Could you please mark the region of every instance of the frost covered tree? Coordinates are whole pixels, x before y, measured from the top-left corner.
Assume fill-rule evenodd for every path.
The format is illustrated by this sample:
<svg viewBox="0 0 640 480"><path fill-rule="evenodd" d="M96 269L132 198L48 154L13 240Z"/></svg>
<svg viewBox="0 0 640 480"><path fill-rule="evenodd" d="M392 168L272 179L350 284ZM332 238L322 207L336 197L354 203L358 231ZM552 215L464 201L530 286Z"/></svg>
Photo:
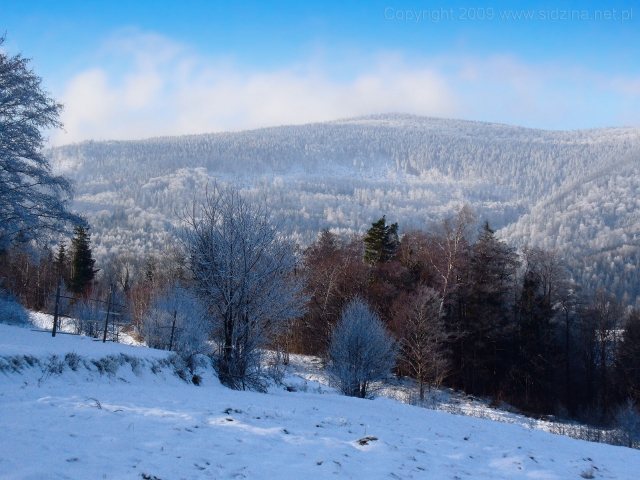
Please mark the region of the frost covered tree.
<svg viewBox="0 0 640 480"><path fill-rule="evenodd" d="M68 307L67 313L71 318L70 322L76 334L97 336L100 327L93 321L100 319L104 319L103 306L89 298L85 297L80 297ZM65 291L66 296L70 294Z"/></svg>
<svg viewBox="0 0 640 480"><path fill-rule="evenodd" d="M207 314L200 301L183 288L173 287L165 290L155 299L143 319L142 334L148 346L152 348L170 350L187 357L197 354L207 353L210 348L206 343L208 339Z"/></svg>
<svg viewBox="0 0 640 480"><path fill-rule="evenodd" d="M194 204L192 211L186 217L185 240L195 289L207 308L213 337L219 348L216 364L216 369L222 383L234 389L264 389L264 373L261 367L262 350L268 346L271 338L288 325L289 320L299 317L304 311L303 281L295 275L296 259L294 245L281 236L278 224L264 203L252 203L245 200L234 187L221 188L216 185L200 206Z"/></svg>
<svg viewBox="0 0 640 480"><path fill-rule="evenodd" d="M25 325L29 323L29 315L23 306L11 295L0 289L0 323L12 325Z"/></svg>
<svg viewBox="0 0 640 480"><path fill-rule="evenodd" d="M31 241L46 232L65 232L70 224L79 224L83 221L67 209L72 195L72 184L64 177L54 175L48 161L41 151L46 142L43 131L62 127L59 116L63 106L50 97L41 85L41 79L29 67L29 61L19 54L12 57L0 51L0 251L13 245ZM5 40L1 37L0 46Z"/></svg>
<svg viewBox="0 0 640 480"><path fill-rule="evenodd" d="M396 348L394 340L377 313L372 310L364 301L355 297L344 309L340 320L332 332L328 352L328 362L327 369L333 385L345 395L362 398L366 398L371 395L373 383L383 381L390 373L396 362Z"/></svg>

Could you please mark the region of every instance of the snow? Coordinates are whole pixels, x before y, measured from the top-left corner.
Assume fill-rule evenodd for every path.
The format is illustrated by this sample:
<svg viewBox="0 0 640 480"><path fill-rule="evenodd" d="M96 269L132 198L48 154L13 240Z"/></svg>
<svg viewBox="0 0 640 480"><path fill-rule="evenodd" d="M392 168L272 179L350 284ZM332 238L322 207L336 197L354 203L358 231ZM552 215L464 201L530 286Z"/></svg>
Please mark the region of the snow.
<svg viewBox="0 0 640 480"><path fill-rule="evenodd" d="M386 398L364 400L344 397L316 382L323 379L315 362L294 355L294 366L284 381L293 392L274 386L268 394L232 391L220 385L208 365L200 367L201 387L187 383L174 374L167 352L111 343L103 344L84 337L65 335L55 337L23 328L0 325L0 366L19 356L37 356L40 364L23 365L18 373L5 369L0 375L0 478L6 479L253 478L528 478L551 479L582 478L580 474L592 468L596 478L634 479L640 466L640 451L580 441L513 424L506 424L415 407ZM60 374L47 369L54 355L60 359L72 351L84 358L75 371L66 366ZM126 360L112 373L100 373L93 362L110 355ZM310 368L305 380L294 373L304 374L306 366Z"/></svg>
<svg viewBox="0 0 640 480"><path fill-rule="evenodd" d="M148 358L163 358L167 357L167 352L153 349L144 349L120 343L109 342L103 343L99 340L87 336L60 334L52 338L50 330L52 324L50 315L35 313L30 313L31 320L40 328L36 329L13 327L0 324L0 356L31 355L35 357L44 357L52 355L63 356L68 353L73 352L79 355L91 358L98 358L108 355L117 355L121 353ZM48 327L49 331L39 330Z"/></svg>
<svg viewBox="0 0 640 480"><path fill-rule="evenodd" d="M29 311L28 314L30 323L38 329L51 331L53 324L53 316L45 313ZM118 335L118 343L113 345L147 346L144 344L134 339L130 334L120 331ZM61 317L58 331L62 334L67 333L73 333L75 330L72 319ZM50 343L38 341L39 346L49 345L57 349L57 342ZM77 339L88 339L88 337L82 336L76 336ZM75 340L71 340L71 345L75 345ZM119 353L118 347L116 347L116 353ZM89 349L89 353L94 350ZM111 348L105 346L106 349ZM65 342L66 340L61 341Z"/></svg>

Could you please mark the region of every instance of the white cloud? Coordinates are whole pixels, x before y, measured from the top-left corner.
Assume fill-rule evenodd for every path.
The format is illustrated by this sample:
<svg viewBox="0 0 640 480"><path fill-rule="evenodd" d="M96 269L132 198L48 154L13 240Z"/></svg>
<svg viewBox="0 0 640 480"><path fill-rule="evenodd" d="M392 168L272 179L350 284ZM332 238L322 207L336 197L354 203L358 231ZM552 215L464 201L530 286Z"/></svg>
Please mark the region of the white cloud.
<svg viewBox="0 0 640 480"><path fill-rule="evenodd" d="M105 44L96 66L79 73L68 82L62 101L67 105L63 116L66 132L58 132L52 138L52 143L61 144L90 139L131 139L162 135L190 134L329 120L343 117L392 111L426 115L478 119L552 128L566 127L578 122L574 127L593 126L583 123L602 109L609 109L605 121L614 122L621 118L638 122L637 79L605 79L557 65L532 66L512 57L494 56L486 59L442 58L407 60L399 53L372 55L370 65L346 80L335 80L320 61L267 71L244 71L228 61L203 58L167 38L153 34L130 33L115 38ZM611 95L631 97L620 103L621 112L605 104Z"/></svg>

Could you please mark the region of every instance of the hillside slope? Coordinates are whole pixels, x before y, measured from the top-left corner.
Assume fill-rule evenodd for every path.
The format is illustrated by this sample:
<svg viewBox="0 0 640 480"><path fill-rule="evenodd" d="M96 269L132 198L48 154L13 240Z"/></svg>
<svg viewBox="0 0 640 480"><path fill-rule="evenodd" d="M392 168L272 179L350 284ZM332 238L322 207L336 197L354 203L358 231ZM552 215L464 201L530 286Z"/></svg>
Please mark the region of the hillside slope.
<svg viewBox="0 0 640 480"><path fill-rule="evenodd" d="M0 416L3 427L0 431L0 477L8 479L39 478L57 479L216 478L514 478L579 479L586 472L593 471L597 478L634 479L640 462L640 451L580 441L515 425L452 415L402 404L389 399L363 400L340 396L325 388L310 388L307 393L274 388L267 394L232 391L220 386L208 367L201 368L202 386L196 386L179 379L168 364L158 367L167 352L92 341L82 337L61 336L53 339L46 334L0 324ZM74 350L81 359L75 371L68 367L53 371L48 367ZM100 370L95 366L106 353L115 358L129 358L116 367ZM5 365L16 364L18 358L31 358L32 367L27 362L12 371Z"/></svg>
<svg viewBox="0 0 640 480"><path fill-rule="evenodd" d="M620 162L613 168L603 169L576 183L568 186L533 207L531 211L502 230L502 236L515 246L522 246L525 242L545 248L562 250L571 260L575 278L588 291L604 285L629 303L640 305L638 286L638 269L640 262L640 158L632 158L625 162Z"/></svg>

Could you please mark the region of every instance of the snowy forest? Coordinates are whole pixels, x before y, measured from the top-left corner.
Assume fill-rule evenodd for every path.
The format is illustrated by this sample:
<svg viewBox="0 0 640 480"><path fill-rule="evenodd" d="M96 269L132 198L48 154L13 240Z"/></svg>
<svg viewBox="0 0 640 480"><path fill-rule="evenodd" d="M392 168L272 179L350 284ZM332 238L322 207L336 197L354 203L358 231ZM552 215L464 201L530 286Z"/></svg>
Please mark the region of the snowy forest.
<svg viewBox="0 0 640 480"><path fill-rule="evenodd" d="M99 260L128 252L139 256L159 251L168 243L183 211L212 181L238 186L247 198L268 200L270 208L284 219L283 231L302 247L308 246L322 228L341 234L362 233L383 214L399 222L401 233L443 219L468 202L480 218L488 220L499 236L518 249L526 246L560 250L576 280L590 289L607 288L629 304L637 305L640 289L636 273L638 261L638 157L640 137L639 128L613 128L577 131L546 131L495 124L400 115L379 115L311 125L278 127L244 132L162 138L134 141L86 142L45 151L55 171L75 181L74 207L91 223L96 256Z"/></svg>

